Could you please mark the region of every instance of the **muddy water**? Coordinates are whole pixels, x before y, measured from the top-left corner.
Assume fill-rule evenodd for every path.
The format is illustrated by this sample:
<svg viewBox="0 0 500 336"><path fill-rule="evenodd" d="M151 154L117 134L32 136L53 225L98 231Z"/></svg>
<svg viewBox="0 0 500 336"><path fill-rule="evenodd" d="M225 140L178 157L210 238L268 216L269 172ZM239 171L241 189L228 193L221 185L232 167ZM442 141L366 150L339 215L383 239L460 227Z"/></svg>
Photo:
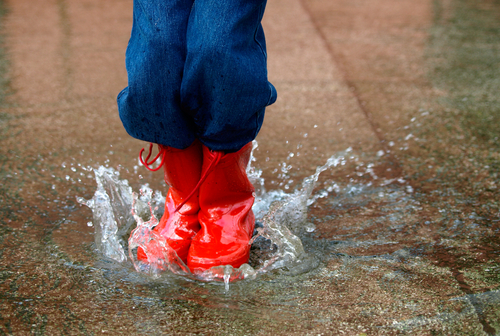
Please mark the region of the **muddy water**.
<svg viewBox="0 0 500 336"><path fill-rule="evenodd" d="M104 256L97 243L92 211L77 202L77 197L92 199L97 188L94 171L102 166L118 173L136 192L147 182L152 190L167 192L161 177L139 166L136 155L143 145L125 135L116 113L115 96L125 84L123 54L130 28L130 0L37 2L20 0L7 2L10 12L5 21L14 96L3 102L0 118L0 214L1 226L0 249L0 330L6 334L326 334L370 335L383 334L493 335L499 332L499 269L497 151L491 129L486 127L483 141L473 141L457 118L470 127L475 104L469 104L472 97L484 106L495 106L489 99L494 82L488 82L488 68L476 65L467 48L453 39L465 28L448 25L464 1L402 1L338 2L278 0L269 3L265 25L268 34L270 76L280 92L280 101L268 110L255 155L255 168L262 170L265 191L260 195L266 216L272 198L288 197L329 158L351 147L344 163L321 172L305 217L290 227L306 253L305 268L285 265L228 286L218 280L205 282L169 273L154 277L137 272L129 261L120 262ZM458 89L445 86L462 80L455 72L438 76L436 87L427 77L423 53L436 52L430 56L439 69L446 55L457 55L458 65L469 64L468 70L481 69L483 86L475 85L474 95L463 97L469 91L467 81ZM264 239L253 248L251 264L254 270L271 257ZM474 50L494 50L494 39L476 39L477 33L468 42L479 43ZM491 3L475 9L491 14L497 8ZM473 26L480 32L478 21L493 25L497 20L476 20ZM462 23L472 11L459 11ZM429 27L434 40L429 42Z"/></svg>

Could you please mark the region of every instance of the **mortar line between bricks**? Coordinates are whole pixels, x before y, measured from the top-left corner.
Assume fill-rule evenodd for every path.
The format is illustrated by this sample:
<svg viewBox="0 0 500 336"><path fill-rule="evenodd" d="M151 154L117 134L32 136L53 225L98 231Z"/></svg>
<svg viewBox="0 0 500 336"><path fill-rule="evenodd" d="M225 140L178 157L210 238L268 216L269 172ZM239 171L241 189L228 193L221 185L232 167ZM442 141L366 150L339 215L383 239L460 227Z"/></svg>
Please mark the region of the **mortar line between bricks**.
<svg viewBox="0 0 500 336"><path fill-rule="evenodd" d="M397 175L404 176L402 167L398 159L394 156L389 148L386 140L378 124L374 119L370 111L366 108L365 103L361 98L359 90L355 84L349 79L348 72L345 67L345 62L341 59L342 57L337 55L334 51L323 31L314 18L312 12L305 2L304 0L299 0L301 6L308 17L318 35L322 41L329 55L331 60L338 68L343 81L352 93L360 110L362 111L369 124L379 141L379 144L387 155L389 160L392 164L393 168Z"/></svg>
<svg viewBox="0 0 500 336"><path fill-rule="evenodd" d="M467 299L472 306L482 327L484 332L488 335L496 335L496 329L489 324L484 315L481 308L480 308L476 298L472 295L476 294L471 287L464 279L463 273L462 273L457 265L454 263L446 266L451 272L455 280L458 284L460 289L463 293L467 295ZM454 259L450 258L448 260L450 263ZM444 262L447 261L442 258L440 259Z"/></svg>

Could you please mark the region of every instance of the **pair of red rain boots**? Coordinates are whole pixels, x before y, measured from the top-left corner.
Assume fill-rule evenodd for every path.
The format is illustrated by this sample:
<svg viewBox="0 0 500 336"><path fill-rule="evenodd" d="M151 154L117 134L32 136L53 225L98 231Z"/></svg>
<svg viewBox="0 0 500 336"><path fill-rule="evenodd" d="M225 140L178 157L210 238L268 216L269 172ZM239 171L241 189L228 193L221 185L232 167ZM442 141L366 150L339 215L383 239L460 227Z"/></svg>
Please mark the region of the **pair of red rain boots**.
<svg viewBox="0 0 500 336"><path fill-rule="evenodd" d="M154 230L165 238L170 247L174 249L179 257L193 273L199 273L214 266L230 265L236 268L247 262L249 258L250 247L249 242L253 233L255 218L251 208L254 201L254 189L246 174L246 168L249 161L252 147L251 142L237 152L225 154L221 152L211 150L196 140L190 147L181 150L159 145L160 153L152 162L161 155L165 181L170 187L166 198L165 213ZM137 252L138 261L148 262L148 257L140 247ZM147 168L148 164L149 155L145 163Z"/></svg>

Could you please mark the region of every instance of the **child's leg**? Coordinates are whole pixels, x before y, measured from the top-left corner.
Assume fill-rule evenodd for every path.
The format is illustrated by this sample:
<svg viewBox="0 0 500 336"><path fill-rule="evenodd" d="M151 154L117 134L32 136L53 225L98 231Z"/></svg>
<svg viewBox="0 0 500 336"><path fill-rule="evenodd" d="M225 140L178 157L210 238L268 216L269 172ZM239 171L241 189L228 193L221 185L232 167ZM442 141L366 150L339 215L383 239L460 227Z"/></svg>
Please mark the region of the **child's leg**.
<svg viewBox="0 0 500 336"><path fill-rule="evenodd" d="M265 107L276 100L276 91L267 78L266 51L265 41L261 21L267 0L195 0L189 21L187 33L187 56L181 90L181 101L185 112L192 116L196 125L197 137L208 147L213 150L232 152L237 151L255 138L263 122Z"/></svg>
<svg viewBox="0 0 500 336"><path fill-rule="evenodd" d="M118 95L118 104L120 116L125 128L130 135L139 139L181 149L189 146L195 140L194 126L188 117L181 112L180 101L180 89L186 54L186 35L188 19L192 8L193 0L134 0L133 28L126 54L126 64L128 75L128 86Z"/></svg>

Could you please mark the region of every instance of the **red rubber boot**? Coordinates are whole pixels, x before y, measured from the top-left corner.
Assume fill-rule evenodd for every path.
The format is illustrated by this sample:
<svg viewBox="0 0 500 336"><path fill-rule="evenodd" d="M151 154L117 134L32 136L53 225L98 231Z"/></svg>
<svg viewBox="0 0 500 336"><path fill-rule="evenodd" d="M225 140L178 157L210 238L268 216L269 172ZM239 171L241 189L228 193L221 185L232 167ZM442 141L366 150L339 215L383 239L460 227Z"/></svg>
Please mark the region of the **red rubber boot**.
<svg viewBox="0 0 500 336"><path fill-rule="evenodd" d="M187 265L193 273L199 273L214 266L225 265L230 265L236 268L247 262L249 258L250 247L249 242L252 236L255 223L255 218L251 208L254 202L254 188L246 174L246 167L249 161L252 147L251 142L235 153L225 154L221 152L212 151L203 145L203 181L200 188L200 211L198 215L201 229L192 241L187 260Z"/></svg>
<svg viewBox="0 0 500 336"><path fill-rule="evenodd" d="M200 229L200 225L198 220L199 202L199 198L198 191L196 187L200 179L203 158L201 144L199 141L195 141L190 147L182 150L177 149L160 145L160 152L162 156L162 163L164 170L164 175L165 181L170 188L166 197L165 211L159 223L153 230L165 238L170 247L174 249L181 260L186 263L189 249L192 239ZM142 248L138 248L137 255L138 260L148 262L147 257ZM152 256L157 258L162 256Z"/></svg>

